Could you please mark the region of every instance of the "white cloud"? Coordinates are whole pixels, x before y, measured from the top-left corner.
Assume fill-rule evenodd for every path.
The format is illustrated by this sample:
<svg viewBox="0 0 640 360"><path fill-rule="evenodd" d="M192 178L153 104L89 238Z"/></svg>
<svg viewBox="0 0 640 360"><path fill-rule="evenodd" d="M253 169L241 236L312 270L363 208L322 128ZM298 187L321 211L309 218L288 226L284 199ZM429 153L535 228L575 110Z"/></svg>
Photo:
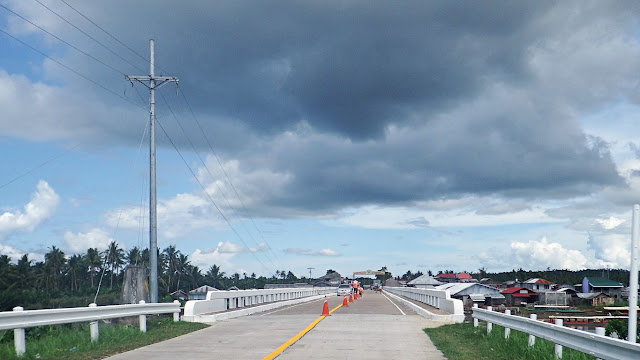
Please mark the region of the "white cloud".
<svg viewBox="0 0 640 360"><path fill-rule="evenodd" d="M28 253L15 248L11 246L5 245L0 244L0 254L9 256L11 258L12 262L16 263L24 254L27 254L30 260L39 261L44 261L44 255L40 254L32 253Z"/></svg>
<svg viewBox="0 0 640 360"><path fill-rule="evenodd" d="M107 249L110 242L115 240L109 236L107 232L101 229L95 228L85 233L74 233L67 231L63 236L63 241L68 251L75 254L85 253L90 248L97 248L99 251ZM120 248L124 246L119 243Z"/></svg>
<svg viewBox="0 0 640 360"><path fill-rule="evenodd" d="M203 269L203 272L206 272L210 266L215 264L224 268L231 268L232 266L229 260L234 257L236 253L231 253L227 252L225 253L221 252L219 248L215 249L204 249L206 250L197 249L190 255L190 259L192 264L198 266Z"/></svg>
<svg viewBox="0 0 640 360"><path fill-rule="evenodd" d="M609 234L596 236L589 234L588 246L595 252L596 258L600 267L603 267L607 266L615 268L629 268L630 264L630 260L631 234Z"/></svg>
<svg viewBox="0 0 640 360"><path fill-rule="evenodd" d="M328 249L314 250L308 249L292 248L288 248L283 250L284 252L288 254L292 254L312 256L341 256L341 254L340 253L335 251L336 250Z"/></svg>
<svg viewBox="0 0 640 360"><path fill-rule="evenodd" d="M537 241L533 240L525 243L521 242L512 242L510 245L513 257L517 265L526 269L543 269L548 267L554 269L563 269L576 270L585 268L588 263L587 258L579 251L564 248L562 244L558 243L551 243L544 237Z"/></svg>
<svg viewBox="0 0 640 360"><path fill-rule="evenodd" d="M610 218L604 219L596 219L595 221L601 225L604 229L610 230L616 227L625 222L625 220L624 219L620 219L613 216L608 217Z"/></svg>
<svg viewBox="0 0 640 360"><path fill-rule="evenodd" d="M59 197L46 181L40 180L37 186L37 191L32 194L31 201L24 206L24 211L7 211L0 215L0 234L13 232L19 230L31 232L44 221L52 217L56 210L59 203Z"/></svg>

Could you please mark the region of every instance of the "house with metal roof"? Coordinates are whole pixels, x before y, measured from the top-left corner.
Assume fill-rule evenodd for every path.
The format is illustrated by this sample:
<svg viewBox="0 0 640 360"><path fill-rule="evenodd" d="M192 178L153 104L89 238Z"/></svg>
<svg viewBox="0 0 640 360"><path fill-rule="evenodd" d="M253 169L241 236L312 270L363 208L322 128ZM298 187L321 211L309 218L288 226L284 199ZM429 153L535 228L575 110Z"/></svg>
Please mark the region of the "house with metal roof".
<svg viewBox="0 0 640 360"><path fill-rule="evenodd" d="M602 293L612 298L622 300L622 291L624 287L621 283L606 278L600 277L585 277L582 282L582 293Z"/></svg>
<svg viewBox="0 0 640 360"><path fill-rule="evenodd" d="M520 286L532 290L536 292L544 292L551 291L552 287L555 284L545 279L539 278L531 278L521 283Z"/></svg>
<svg viewBox="0 0 640 360"><path fill-rule="evenodd" d="M444 284L431 276L424 274L412 280L407 283L407 286L411 287L422 288L433 288L436 286Z"/></svg>
<svg viewBox="0 0 640 360"><path fill-rule="evenodd" d="M522 305L531 304L537 300L538 294L532 290L524 287L512 287L499 292L505 296L505 298L508 306L518 306Z"/></svg>
<svg viewBox="0 0 640 360"><path fill-rule="evenodd" d="M497 288L478 283L449 283L434 287L438 290L449 290L451 297L462 300L466 307L471 307L473 303L477 303L490 306L505 304L505 296L501 294Z"/></svg>
<svg viewBox="0 0 640 360"><path fill-rule="evenodd" d="M444 283L463 282L471 282L475 280L468 274L463 272L459 273L444 273L438 274L434 277L439 281Z"/></svg>

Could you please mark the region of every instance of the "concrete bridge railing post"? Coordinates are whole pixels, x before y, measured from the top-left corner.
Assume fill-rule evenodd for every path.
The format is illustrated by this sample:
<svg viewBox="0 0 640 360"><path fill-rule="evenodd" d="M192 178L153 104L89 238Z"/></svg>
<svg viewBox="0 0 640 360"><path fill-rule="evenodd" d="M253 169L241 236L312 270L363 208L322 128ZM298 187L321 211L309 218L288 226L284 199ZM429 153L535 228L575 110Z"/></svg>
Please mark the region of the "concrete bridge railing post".
<svg viewBox="0 0 640 360"><path fill-rule="evenodd" d="M25 328L17 328L13 330L14 332L14 341L16 353L18 356L22 356L26 351ZM18 306L13 308L13 312L20 312L25 311L23 307Z"/></svg>
<svg viewBox="0 0 640 360"><path fill-rule="evenodd" d="M90 330L91 342L97 342L99 338L99 325L97 320L95 321L90 322ZM90 308L96 308L97 304L96 303L92 303L87 306Z"/></svg>

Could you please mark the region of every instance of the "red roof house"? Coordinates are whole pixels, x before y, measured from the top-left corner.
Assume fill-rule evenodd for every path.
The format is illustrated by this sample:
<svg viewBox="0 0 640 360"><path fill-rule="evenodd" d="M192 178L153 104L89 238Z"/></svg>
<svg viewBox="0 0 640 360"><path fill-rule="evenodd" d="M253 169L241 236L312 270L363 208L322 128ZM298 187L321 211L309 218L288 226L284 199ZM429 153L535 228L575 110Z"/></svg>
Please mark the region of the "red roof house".
<svg viewBox="0 0 640 360"><path fill-rule="evenodd" d="M446 282L469 282L473 279L469 274L462 272L460 273L442 273L435 276L439 281Z"/></svg>
<svg viewBox="0 0 640 360"><path fill-rule="evenodd" d="M504 295L507 303L510 306L518 306L524 303L533 303L537 298L537 293L527 288L523 287L512 287L499 292Z"/></svg>

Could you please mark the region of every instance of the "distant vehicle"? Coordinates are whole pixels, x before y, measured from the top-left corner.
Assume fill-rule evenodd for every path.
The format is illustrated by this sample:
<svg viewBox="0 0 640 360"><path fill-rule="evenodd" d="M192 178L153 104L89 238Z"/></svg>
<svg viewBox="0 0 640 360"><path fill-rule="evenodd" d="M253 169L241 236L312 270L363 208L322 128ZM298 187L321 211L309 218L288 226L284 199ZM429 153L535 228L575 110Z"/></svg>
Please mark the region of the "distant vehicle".
<svg viewBox="0 0 640 360"><path fill-rule="evenodd" d="M349 295L351 294L352 286L349 284L340 284L338 287L337 292L337 296L342 296Z"/></svg>

